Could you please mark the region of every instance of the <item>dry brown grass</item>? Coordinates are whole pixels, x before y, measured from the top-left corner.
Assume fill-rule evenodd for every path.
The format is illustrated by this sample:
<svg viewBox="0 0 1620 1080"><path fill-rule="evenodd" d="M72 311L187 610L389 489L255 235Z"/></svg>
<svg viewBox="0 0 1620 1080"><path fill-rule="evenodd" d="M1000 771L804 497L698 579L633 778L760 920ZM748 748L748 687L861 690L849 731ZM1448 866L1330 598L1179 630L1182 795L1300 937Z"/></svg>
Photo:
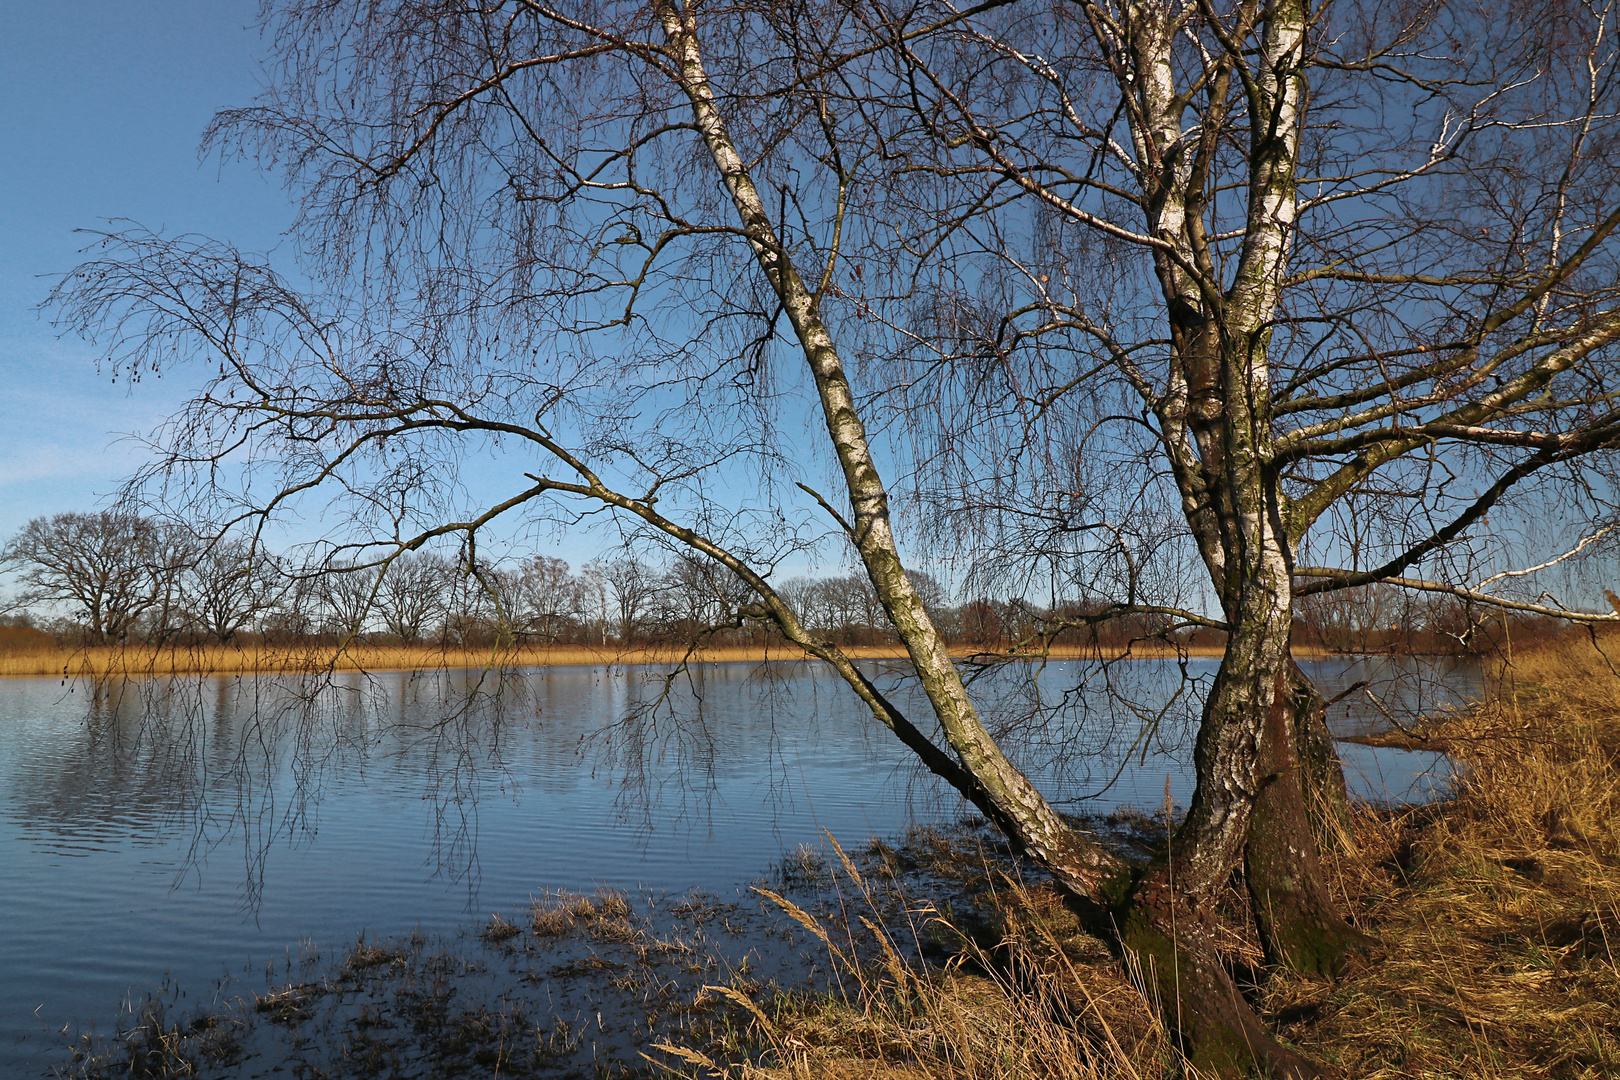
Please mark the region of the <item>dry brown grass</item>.
<svg viewBox="0 0 1620 1080"><path fill-rule="evenodd" d="M1516 657L1499 671L1482 707L1430 719L1415 738L1388 741L1449 751L1466 769L1451 801L1397 812L1368 807L1357 812L1357 852L1328 859L1328 870L1351 918L1380 940L1371 954L1334 983L1277 976L1253 998L1282 1038L1339 1076L1384 1080L1620 1077L1620 680L1591 644L1574 641ZM958 960L939 970L903 962L892 930L868 924L877 954L860 956L830 928L782 899L783 908L821 938L843 980L844 993L754 999L743 981L717 992L746 1008L762 1057L746 1062L720 1048L670 1050L697 1073L741 1080L810 1080L816 1078L995 1080L1133 1080L1187 1075L1162 1027L1118 961L1080 927L1052 890L1007 886L991 902L1001 943L986 953L969 944ZM919 915L933 932L952 933L931 909Z"/></svg>
<svg viewBox="0 0 1620 1080"><path fill-rule="evenodd" d="M1287 1020L1283 1032L1317 1057L1356 1077L1554 1077L1591 1078L1620 1076L1620 696L1620 680L1588 642L1571 641L1518 656L1495 672L1488 700L1478 708L1429 720L1412 739L1388 741L1445 750L1466 767L1454 801L1398 814L1364 812L1360 825L1361 854L1335 867L1352 915L1383 942L1369 960L1334 988L1282 980L1271 988L1266 1005Z"/></svg>
<svg viewBox="0 0 1620 1080"><path fill-rule="evenodd" d="M190 674L283 673L322 671L384 671L613 664L671 664L687 660L704 663L803 660L807 655L792 645L718 646L691 651L681 646L538 646L507 649L353 643L341 649L318 645L264 646L198 645L154 648L143 646L61 647L0 652L0 677L134 677ZM843 651L854 659L900 659L905 650L892 646L849 646ZM1048 655L1053 659L1090 658L1099 655L1096 649L1083 646L1054 646ZM1165 648L1139 645L1128 651L1132 657L1151 658L1175 655ZM980 647L963 645L952 648L952 654L962 658L984 653ZM1192 650L1192 655L1221 655L1218 650ZM1104 653L1111 658L1124 654L1116 650Z"/></svg>
<svg viewBox="0 0 1620 1080"><path fill-rule="evenodd" d="M893 905L833 842L840 866L831 871L849 910L870 912L847 924L815 917L784 896L762 888L763 895L817 938L831 964L834 993L786 992L764 1000L743 981L707 990L719 1001L743 1012L747 1032L701 1050L664 1043L656 1048L701 1074L744 1080L1136 1080L1165 1077L1174 1058L1167 1035L1148 1006L1099 943L1081 933L1075 920L1050 889L1027 890L1007 881L999 901L1001 942L989 951L962 934L932 906L911 907L899 918L876 915ZM941 969L913 959L927 936L949 937L961 951Z"/></svg>

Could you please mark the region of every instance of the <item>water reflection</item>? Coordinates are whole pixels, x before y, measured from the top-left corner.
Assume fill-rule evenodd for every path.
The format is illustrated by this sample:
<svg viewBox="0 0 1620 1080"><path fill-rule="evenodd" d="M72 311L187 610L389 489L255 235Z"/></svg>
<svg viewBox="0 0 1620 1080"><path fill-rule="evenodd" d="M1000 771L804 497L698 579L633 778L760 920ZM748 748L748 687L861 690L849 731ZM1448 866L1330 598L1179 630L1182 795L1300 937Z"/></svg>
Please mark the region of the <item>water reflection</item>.
<svg viewBox="0 0 1620 1080"><path fill-rule="evenodd" d="M1478 698L1484 683L1479 660L1468 657L1403 657L1371 656L1319 659L1302 662L1302 668L1332 704L1328 711L1328 725L1337 738L1387 731L1392 722L1409 722L1412 718L1462 706Z"/></svg>
<svg viewBox="0 0 1620 1080"><path fill-rule="evenodd" d="M475 865L476 807L488 796L543 798L598 779L615 809L643 842L672 821L703 822L716 796L742 776L754 781L769 813L791 805L795 790L816 790L804 769L905 789L912 800L936 801L942 793L870 722L834 678L803 664L696 666L675 674L632 667L563 667L501 675L467 672L291 678L223 677L200 680L145 680L88 688L17 682L6 685L5 814L41 852L75 857L186 835L191 858L239 841L245 852L308 839L321 830L322 804L336 793L359 789L421 801L428 812L434 866L457 879ZM1215 661L1013 665L974 682L991 728L1053 797L1068 801L1133 801L1181 770ZM1307 672L1333 701L1329 725L1339 737L1385 729L1391 719L1455 705L1477 692L1477 666L1458 661L1362 659L1305 662ZM914 717L928 714L920 695L898 673L879 671L880 685Z"/></svg>
<svg viewBox="0 0 1620 1080"><path fill-rule="evenodd" d="M361 932L448 931L493 909L512 909L543 888L730 891L824 828L851 842L901 831L911 820L957 815L964 804L925 775L833 678L807 663L699 665L673 674L650 668L573 667L497 673L150 680L91 688L35 679L0 682L0 969L0 1074L52 1061L48 1030L108 1013L129 987L153 984L165 971L199 991L223 974L279 955L305 935L327 945ZM1077 811L1161 806L1166 789L1183 805L1191 793L1187 746L1215 661L1013 664L974 679L988 721L1048 795ZM1337 701L1330 722L1339 735L1381 725L1383 708L1407 716L1474 692L1478 672L1442 662L1310 661L1306 669ZM1393 794L1434 765L1348 749L1363 794ZM899 673L872 667L887 692L916 719L927 715L919 694Z"/></svg>
<svg viewBox="0 0 1620 1080"><path fill-rule="evenodd" d="M637 667L532 669L515 673L398 673L300 678L221 677L204 680L153 680L69 688L23 680L6 685L8 728L1 751L6 816L40 852L76 857L184 836L193 862L228 842L250 853L317 835L326 801L357 789L423 804L434 869L457 880L476 868L477 805L488 797L544 799L599 780L622 824L645 841L673 821L695 825L712 820L715 798L743 777L755 782L765 815L789 810L802 792L844 790L808 782L812 771L903 791L935 812L944 793L870 723L839 682L807 664L699 665L675 674ZM988 724L1052 797L1071 803L1140 802L1145 791L1161 797L1167 770L1178 798L1188 793L1180 775L1215 660L1008 666L974 682ZM1479 688L1478 666L1451 659L1356 658L1306 661L1306 671L1331 699L1330 726L1341 737L1385 729L1391 720L1466 702ZM874 669L885 692L920 721L928 713L919 693L898 672Z"/></svg>

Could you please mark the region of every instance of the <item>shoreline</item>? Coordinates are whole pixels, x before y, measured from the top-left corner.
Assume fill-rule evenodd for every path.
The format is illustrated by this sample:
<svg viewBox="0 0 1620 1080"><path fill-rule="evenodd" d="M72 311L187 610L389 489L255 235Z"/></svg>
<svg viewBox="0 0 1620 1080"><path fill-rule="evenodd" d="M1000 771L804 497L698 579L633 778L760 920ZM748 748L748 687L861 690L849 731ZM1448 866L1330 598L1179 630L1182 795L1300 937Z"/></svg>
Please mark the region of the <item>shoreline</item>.
<svg viewBox="0 0 1620 1080"><path fill-rule="evenodd" d="M384 672L601 665L659 665L675 663L757 663L813 660L810 656L793 646L722 646L692 651L675 646L571 646L525 647L500 651L490 648L359 644L340 649L330 646L177 646L164 648L96 646L0 654L0 678L257 674L293 674L325 671ZM1043 653L1016 653L970 645L952 646L953 658L991 657L1026 660L1075 660L1166 659L1180 656L1219 659L1225 649L1202 646L1179 650L1146 644L1128 649L1062 645ZM843 651L855 660L898 660L907 657L903 646L846 646ZM1294 655L1311 659L1340 655L1318 649L1296 649Z"/></svg>
<svg viewBox="0 0 1620 1080"><path fill-rule="evenodd" d="M1475 707L1426 717L1408 732L1355 740L1366 745L1449 751L1468 767L1445 799L1401 808L1358 802L1339 843L1324 846L1321 869L1346 919L1367 938L1330 978L1265 967L1265 949L1251 928L1228 924L1224 957L1266 976L1253 988L1255 1010L1269 1030L1329 1076L1408 1080L1484 1077L1616 1075L1620 1051L1620 679L1601 651L1576 641L1522 653ZM1088 927L1050 882L1028 884L991 873L989 885L962 879L949 898L970 918L957 933L964 942L978 925L995 947L964 951L976 964L917 965L896 975L893 950L852 957L843 970L855 993L759 995L748 1046L753 1080L800 1080L821 1075L903 1080L947 1074L958 1060L1017 1061L1020 1076L1096 1080L1175 1080L1188 1072L1162 1016L1142 991L1139 974ZM1146 818L1139 826L1138 859L1162 850L1164 825ZM1233 885L1229 910L1243 911L1247 893ZM946 864L970 866L971 846Z"/></svg>

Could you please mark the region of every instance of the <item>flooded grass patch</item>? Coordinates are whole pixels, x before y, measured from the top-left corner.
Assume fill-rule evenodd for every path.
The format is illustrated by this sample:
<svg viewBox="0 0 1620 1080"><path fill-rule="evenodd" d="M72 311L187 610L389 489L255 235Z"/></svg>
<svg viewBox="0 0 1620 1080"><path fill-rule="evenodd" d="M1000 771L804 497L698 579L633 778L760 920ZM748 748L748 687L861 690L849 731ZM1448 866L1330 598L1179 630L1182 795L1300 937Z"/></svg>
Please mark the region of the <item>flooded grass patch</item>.
<svg viewBox="0 0 1620 1080"><path fill-rule="evenodd" d="M500 914L451 942L418 935L396 940L363 939L331 955L307 948L281 965L269 985L253 993L218 992L208 1007L176 1020L153 998L131 1009L108 1036L82 1035L55 1073L73 1077L246 1077L277 1070L295 1078L504 1076L633 1078L663 1074L642 1055L658 1039L690 1037L693 1024L712 1025L711 1004L701 1001L703 985L740 973L797 972L797 953L756 904L719 905L702 897L634 902L620 891L602 890L592 895L554 893L536 899L528 925Z"/></svg>
<svg viewBox="0 0 1620 1080"><path fill-rule="evenodd" d="M702 892L661 900L610 890L540 893L522 913L496 913L453 940L361 938L342 950L319 950L309 945L285 957L259 989L244 992L239 981L221 987L208 1006L180 1017L153 998L129 1010L109 1035L81 1035L56 1073L66 1077L249 1077L277 1069L295 1078L503 1076L636 1078L669 1075L692 1064L667 1047L696 1047L753 1061L768 1052L754 1027L757 997L775 1013L808 1015L805 1002L833 999L844 973L821 954L815 927L838 925L856 949L875 943L878 921L912 919L911 888L949 896L990 883L990 870L977 853L987 844L980 822L950 830L916 829L894 845L876 839L859 855L863 878L883 883L861 896L865 920L854 917L842 859L807 846L786 856L757 891L726 898ZM909 963L953 955L961 946L926 927L904 947Z"/></svg>

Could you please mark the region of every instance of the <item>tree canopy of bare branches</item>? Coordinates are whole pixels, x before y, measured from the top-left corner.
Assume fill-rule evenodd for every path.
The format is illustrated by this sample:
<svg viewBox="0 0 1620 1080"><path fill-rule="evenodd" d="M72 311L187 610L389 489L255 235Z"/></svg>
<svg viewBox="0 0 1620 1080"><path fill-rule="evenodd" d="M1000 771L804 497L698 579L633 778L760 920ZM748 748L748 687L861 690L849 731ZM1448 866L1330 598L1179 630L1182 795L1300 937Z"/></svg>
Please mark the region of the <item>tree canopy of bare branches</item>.
<svg viewBox="0 0 1620 1080"><path fill-rule="evenodd" d="M162 606L174 591L167 571L171 564L160 526L137 515L105 510L98 513L67 512L29 521L7 544L2 558L19 567L24 603L49 602L66 604L83 622L88 639L95 643L122 641L135 631L142 619Z"/></svg>

